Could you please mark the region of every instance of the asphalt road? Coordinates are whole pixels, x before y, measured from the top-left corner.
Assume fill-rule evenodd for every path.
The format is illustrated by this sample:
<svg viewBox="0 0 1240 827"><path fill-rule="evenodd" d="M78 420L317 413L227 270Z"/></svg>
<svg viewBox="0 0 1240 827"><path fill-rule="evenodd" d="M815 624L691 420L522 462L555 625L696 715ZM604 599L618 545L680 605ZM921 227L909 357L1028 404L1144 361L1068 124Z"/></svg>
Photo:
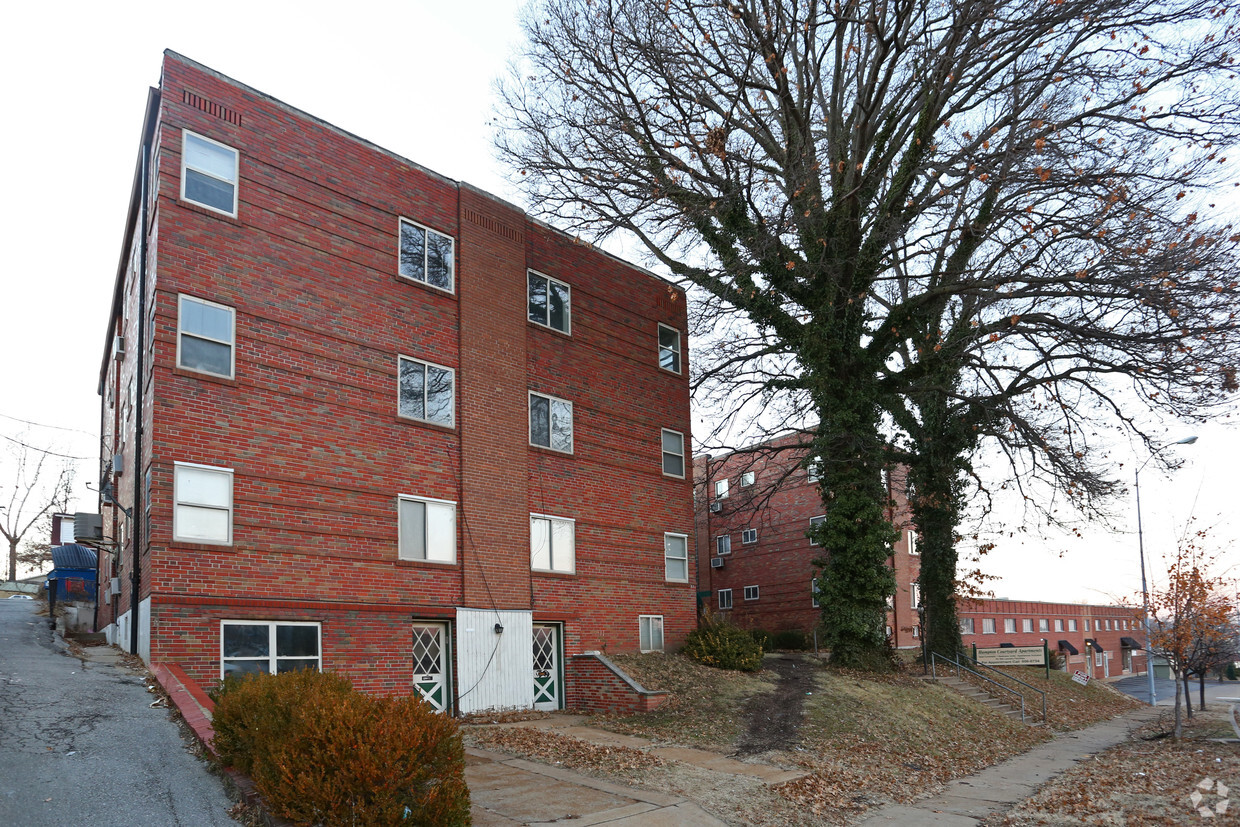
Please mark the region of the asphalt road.
<svg viewBox="0 0 1240 827"><path fill-rule="evenodd" d="M147 692L141 675L124 667L86 662L59 650L46 618L34 615L40 601L0 600L0 824L27 827L133 827L238 827L226 812L231 805L219 780L188 749L167 709L149 707L154 697Z"/></svg>
<svg viewBox="0 0 1240 827"><path fill-rule="evenodd" d="M1149 702L1148 677L1142 674L1124 678L1110 683L1111 686L1141 701ZM1208 678L1205 683L1207 708L1213 706L1212 701L1219 697L1240 697L1240 681L1225 681L1221 683L1215 678ZM1155 678L1155 693L1158 707L1173 706L1175 697L1175 682L1169 679L1161 679ZM1195 679L1191 681L1191 696L1194 710L1197 708L1200 692L1198 681ZM1218 704L1220 708L1226 705Z"/></svg>

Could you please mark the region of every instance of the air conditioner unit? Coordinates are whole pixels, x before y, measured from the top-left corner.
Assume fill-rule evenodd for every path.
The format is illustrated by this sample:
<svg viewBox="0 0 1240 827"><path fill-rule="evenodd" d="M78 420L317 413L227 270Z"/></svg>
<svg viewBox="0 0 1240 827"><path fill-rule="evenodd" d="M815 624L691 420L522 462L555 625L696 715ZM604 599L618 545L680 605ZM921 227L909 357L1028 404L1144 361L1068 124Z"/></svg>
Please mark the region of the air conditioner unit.
<svg viewBox="0 0 1240 827"><path fill-rule="evenodd" d="M110 590L112 595L119 595L121 591L121 579L118 577L113 577L110 581Z"/></svg>
<svg viewBox="0 0 1240 827"><path fill-rule="evenodd" d="M124 470L124 454L118 452L113 455L112 464L112 470L115 475L119 476L123 474Z"/></svg>
<svg viewBox="0 0 1240 827"><path fill-rule="evenodd" d="M76 512L74 522L75 541L99 542L103 540L101 515L81 512Z"/></svg>
<svg viewBox="0 0 1240 827"><path fill-rule="evenodd" d="M715 501L710 504L710 511L713 513L720 513L722 510L722 503L718 501Z"/></svg>
<svg viewBox="0 0 1240 827"><path fill-rule="evenodd" d="M724 558L720 557L715 557L711 559L711 568L716 568L720 569L724 567L725 562Z"/></svg>
<svg viewBox="0 0 1240 827"><path fill-rule="evenodd" d="M121 361L125 354L125 340L124 336L117 335L114 339L114 357L117 361Z"/></svg>

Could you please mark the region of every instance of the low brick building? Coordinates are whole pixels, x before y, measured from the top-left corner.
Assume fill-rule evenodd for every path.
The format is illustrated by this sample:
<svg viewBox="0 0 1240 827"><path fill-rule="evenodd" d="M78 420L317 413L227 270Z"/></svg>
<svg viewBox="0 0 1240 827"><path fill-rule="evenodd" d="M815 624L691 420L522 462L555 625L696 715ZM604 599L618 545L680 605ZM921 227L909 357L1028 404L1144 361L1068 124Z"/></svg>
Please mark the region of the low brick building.
<svg viewBox="0 0 1240 827"><path fill-rule="evenodd" d="M695 623L685 297L678 288L533 219L512 204L426 169L170 51L149 99L100 372L103 457L99 627L151 663L174 664L193 680L208 685L229 674L311 667L341 671L367 692L421 694L441 710L589 705L606 671L590 666L588 653L674 648Z"/></svg>

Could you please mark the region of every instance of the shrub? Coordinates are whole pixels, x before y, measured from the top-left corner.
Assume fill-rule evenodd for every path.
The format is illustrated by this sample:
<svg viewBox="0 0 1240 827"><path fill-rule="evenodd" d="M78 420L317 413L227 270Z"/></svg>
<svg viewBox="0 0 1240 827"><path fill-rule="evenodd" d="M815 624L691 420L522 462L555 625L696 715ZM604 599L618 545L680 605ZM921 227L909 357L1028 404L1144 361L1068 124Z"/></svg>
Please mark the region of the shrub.
<svg viewBox="0 0 1240 827"><path fill-rule="evenodd" d="M752 628L748 631L753 638L764 651L769 651L774 648L773 643L773 637L770 632L759 628Z"/></svg>
<svg viewBox="0 0 1240 827"><path fill-rule="evenodd" d="M691 659L706 665L719 668L753 672L761 669L763 649L749 632L730 623L709 618L703 618L698 628L691 631L687 637L682 653Z"/></svg>
<svg viewBox="0 0 1240 827"><path fill-rule="evenodd" d="M780 630L774 635L772 648L782 650L804 651L810 648L809 636L802 630L796 629Z"/></svg>
<svg viewBox="0 0 1240 827"><path fill-rule="evenodd" d="M1047 653L1049 670L1064 670L1066 665L1063 654L1056 649L1049 649Z"/></svg>
<svg viewBox="0 0 1240 827"><path fill-rule="evenodd" d="M1237 670L1234 662L1229 662L1226 667L1225 674L1226 679L1230 681L1234 681L1238 680Z"/></svg>
<svg viewBox="0 0 1240 827"><path fill-rule="evenodd" d="M455 721L434 711L419 698L375 698L351 690L343 677L302 671L278 676L261 676L226 685L215 710L217 722L223 710L224 728L217 727L215 745L222 758L240 769L245 766L274 815L318 825L361 827L390 825L462 825L470 822L469 792L464 780L464 751Z"/></svg>

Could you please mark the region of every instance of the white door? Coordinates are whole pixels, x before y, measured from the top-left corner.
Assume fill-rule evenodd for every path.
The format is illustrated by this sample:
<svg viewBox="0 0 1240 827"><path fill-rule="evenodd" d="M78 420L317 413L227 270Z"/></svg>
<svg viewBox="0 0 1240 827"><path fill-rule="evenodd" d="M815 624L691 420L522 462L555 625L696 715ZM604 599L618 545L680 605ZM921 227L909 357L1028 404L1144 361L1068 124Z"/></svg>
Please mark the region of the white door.
<svg viewBox="0 0 1240 827"><path fill-rule="evenodd" d="M436 622L414 622L413 627L413 684L417 693L437 711L445 711L449 702L449 674L447 652L447 624Z"/></svg>
<svg viewBox="0 0 1240 827"><path fill-rule="evenodd" d="M534 708L541 710L557 710L563 706L563 691L560 666L560 638L558 626L534 624L533 629L533 660Z"/></svg>

